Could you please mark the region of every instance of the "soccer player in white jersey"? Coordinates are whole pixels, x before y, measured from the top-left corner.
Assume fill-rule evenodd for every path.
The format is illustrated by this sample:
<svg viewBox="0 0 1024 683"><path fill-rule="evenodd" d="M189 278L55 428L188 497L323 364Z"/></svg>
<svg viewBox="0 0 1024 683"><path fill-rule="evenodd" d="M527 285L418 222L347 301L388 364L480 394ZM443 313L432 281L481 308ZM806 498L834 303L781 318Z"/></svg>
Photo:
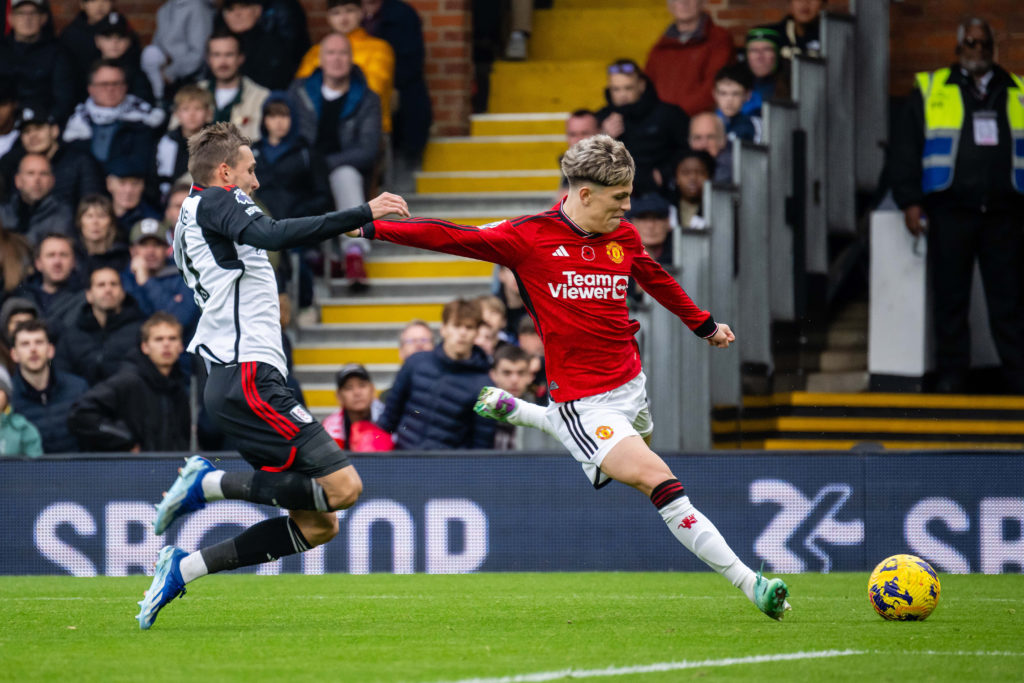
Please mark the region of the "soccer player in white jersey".
<svg viewBox="0 0 1024 683"><path fill-rule="evenodd" d="M635 165L624 145L603 134L577 142L562 158L562 170L569 182L568 196L549 211L477 228L422 217L408 221L375 221L359 230L362 236L490 261L512 269L521 295L543 341L551 401L547 408L531 405L493 387L483 391L476 407L478 414L544 430L562 441L597 487L614 478L648 495L676 540L740 589L765 614L780 620L786 608L787 587L782 580L757 575L739 559L710 520L693 505L667 464L647 444L653 428L647 404L644 376L635 339L639 324L629 317L626 301L627 283L631 277L661 304L676 314L699 337L716 347L726 348L735 338L730 328L696 306L674 280L646 252L635 228L622 218L629 209Z"/></svg>
<svg viewBox="0 0 1024 683"><path fill-rule="evenodd" d="M206 574L272 561L330 541L338 532L337 510L352 506L362 491L361 479L343 451L298 402L285 384L286 366L282 349L277 282L266 252L315 244L389 214L409 216L404 199L386 192L366 204L321 216L276 221L266 216L250 197L259 186L249 142L232 123L217 123L189 138L189 170L195 182L180 211L174 235L174 258L202 313L188 350L204 359L209 374L204 397L206 408L255 472L223 472L199 455L189 458L156 510L155 533L163 534L174 520L215 500L234 499L286 508L290 514L261 521L232 539L189 553L170 545L159 552L154 579L142 602L137 618L142 629L149 629L164 605L185 592L185 584Z"/></svg>

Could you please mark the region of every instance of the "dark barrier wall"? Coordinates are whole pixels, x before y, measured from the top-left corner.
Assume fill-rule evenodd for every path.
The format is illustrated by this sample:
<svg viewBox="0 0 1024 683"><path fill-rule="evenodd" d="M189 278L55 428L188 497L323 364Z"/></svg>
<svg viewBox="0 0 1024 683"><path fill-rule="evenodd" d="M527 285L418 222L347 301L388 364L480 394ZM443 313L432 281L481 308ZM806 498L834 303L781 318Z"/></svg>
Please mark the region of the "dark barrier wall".
<svg viewBox="0 0 1024 683"><path fill-rule="evenodd" d="M905 552L921 555L943 572L1021 572L1024 565L1024 456L995 454L760 454L677 456L667 458L697 507L707 513L745 562L777 572L868 570L888 555ZM697 570L705 568L670 536L648 499L616 482L596 492L569 455L362 456L355 461L366 488L360 503L342 516L340 536L325 547L262 567L260 572L415 572L633 570ZM181 458L127 456L80 460L0 461L0 548L0 574L125 575L147 571L163 543L175 542L188 550L225 538L278 510L236 501L217 502L175 524L162 539L151 534L152 504L169 485ZM225 470L247 467L239 458L220 459Z"/></svg>

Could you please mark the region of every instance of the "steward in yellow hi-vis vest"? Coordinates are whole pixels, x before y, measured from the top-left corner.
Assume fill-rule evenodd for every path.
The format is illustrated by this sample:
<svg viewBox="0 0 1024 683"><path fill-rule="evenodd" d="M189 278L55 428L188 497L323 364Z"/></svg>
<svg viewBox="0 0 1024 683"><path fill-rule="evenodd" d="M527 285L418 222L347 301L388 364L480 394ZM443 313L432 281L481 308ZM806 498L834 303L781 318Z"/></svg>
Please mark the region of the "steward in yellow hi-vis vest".
<svg viewBox="0 0 1024 683"><path fill-rule="evenodd" d="M993 63L994 37L986 21L970 17L958 29L957 63L950 67L916 74L914 91L907 100L903 124L893 132L889 168L894 199L904 214L906 228L915 236L927 234L936 340L936 391L961 392L973 388L1024 394L1024 79ZM969 373L971 362L970 333L968 323L971 285L975 260L981 269L992 337L1004 367L1000 381L980 386Z"/></svg>

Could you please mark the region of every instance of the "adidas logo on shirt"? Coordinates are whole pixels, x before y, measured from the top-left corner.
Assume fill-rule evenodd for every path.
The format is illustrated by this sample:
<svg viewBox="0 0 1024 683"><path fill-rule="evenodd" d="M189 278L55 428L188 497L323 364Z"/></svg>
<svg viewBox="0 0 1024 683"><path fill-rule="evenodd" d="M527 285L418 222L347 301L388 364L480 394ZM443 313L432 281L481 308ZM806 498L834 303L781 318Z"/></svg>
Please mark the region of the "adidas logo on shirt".
<svg viewBox="0 0 1024 683"><path fill-rule="evenodd" d="M561 257L568 257L569 253L564 246L559 246L556 250L552 252L552 256Z"/></svg>

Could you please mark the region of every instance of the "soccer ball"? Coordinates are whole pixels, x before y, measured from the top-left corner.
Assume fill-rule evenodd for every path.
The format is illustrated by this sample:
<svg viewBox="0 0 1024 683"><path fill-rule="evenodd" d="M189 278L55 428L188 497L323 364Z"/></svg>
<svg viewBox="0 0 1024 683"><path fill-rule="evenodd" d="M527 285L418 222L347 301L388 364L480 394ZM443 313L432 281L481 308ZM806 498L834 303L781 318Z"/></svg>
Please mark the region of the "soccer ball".
<svg viewBox="0 0 1024 683"><path fill-rule="evenodd" d="M876 612L886 620L917 621L926 619L937 606L941 589L939 580L933 568L925 561L913 555L900 554L889 557L876 566L869 579L868 592L869 599Z"/></svg>

